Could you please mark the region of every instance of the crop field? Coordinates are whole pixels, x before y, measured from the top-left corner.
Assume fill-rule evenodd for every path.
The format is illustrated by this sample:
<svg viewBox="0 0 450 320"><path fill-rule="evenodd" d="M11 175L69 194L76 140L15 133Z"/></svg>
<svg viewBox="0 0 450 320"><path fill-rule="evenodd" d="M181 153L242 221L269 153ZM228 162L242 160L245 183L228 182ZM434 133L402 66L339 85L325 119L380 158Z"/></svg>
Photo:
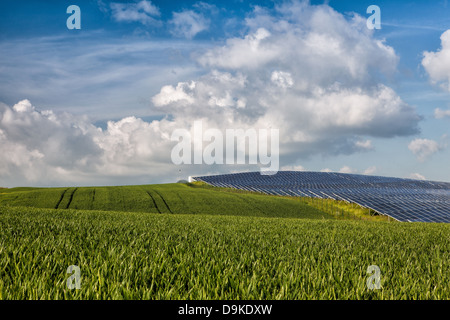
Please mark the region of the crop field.
<svg viewBox="0 0 450 320"><path fill-rule="evenodd" d="M299 200L233 191L217 191L199 186L193 187L182 184L118 187L30 189L3 189L0 193L0 299L450 299L450 225L429 223L403 223L382 221L340 220ZM380 267L381 289L369 290L366 284L369 275L366 270L371 264ZM70 264L80 267L81 289L68 289L66 282L70 275L66 273Z"/></svg>
<svg viewBox="0 0 450 320"><path fill-rule="evenodd" d="M0 196L0 205L33 207L40 208L71 209L140 212L157 213L190 214L237 215L250 216L281 217L314 218L325 219L331 216L306 204L293 199L242 192L231 190L219 192L213 189L198 185L176 184L163 184L159 185L105 187L61 188L20 188L6 189Z"/></svg>

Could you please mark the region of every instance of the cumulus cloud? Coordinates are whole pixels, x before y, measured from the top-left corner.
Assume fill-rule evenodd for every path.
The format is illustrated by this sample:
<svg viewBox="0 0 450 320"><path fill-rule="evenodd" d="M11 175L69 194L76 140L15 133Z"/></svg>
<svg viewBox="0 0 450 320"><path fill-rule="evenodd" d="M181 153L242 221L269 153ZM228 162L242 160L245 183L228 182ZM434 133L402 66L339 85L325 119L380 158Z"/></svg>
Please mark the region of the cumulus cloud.
<svg viewBox="0 0 450 320"><path fill-rule="evenodd" d="M274 71L271 76L271 80L272 82L280 87L284 88L288 88L293 86L294 83L290 74L291 73L279 71Z"/></svg>
<svg viewBox="0 0 450 320"><path fill-rule="evenodd" d="M81 166L89 173L95 164L95 159L101 152L92 139L92 135L96 135L96 129L86 124L86 119L65 114L56 115L51 111L37 111L28 100L22 100L11 108L5 105L0 105L0 171L2 175L2 180L8 180L9 175L19 180L26 179L33 181L46 174L47 168L64 169L74 168Z"/></svg>
<svg viewBox="0 0 450 320"><path fill-rule="evenodd" d="M3 184L12 185L28 184L39 185L57 185L67 183L98 184L104 181L108 183L117 178L117 181L135 181L148 182L153 178L162 176L176 169L170 166L170 151L173 145L167 132L173 131L173 124L166 120L147 122L135 117L128 117L118 121L108 121L106 131L94 126L87 117L82 117L67 113L55 113L49 110L38 111L28 100L23 100L11 107L0 103L0 176Z"/></svg>
<svg viewBox="0 0 450 320"><path fill-rule="evenodd" d="M198 56L197 60L205 70L205 75L193 80L196 86L187 86L185 82L164 86L158 94L153 97L153 103L178 119L206 118L214 128L226 129L230 127L251 128L275 128L280 129L282 155L287 164L314 154L347 154L373 150L370 137L390 138L418 133L418 123L421 119L413 108L403 101L393 89L383 84L376 74L383 73L388 76L395 73L398 59L393 49L382 41L373 38L372 33L366 28L365 19L356 15L349 20L328 6L312 6L302 2L294 2L276 7L277 14L258 8L246 20L248 33L242 37L229 38L223 46L215 47Z"/></svg>
<svg viewBox="0 0 450 320"><path fill-rule="evenodd" d="M173 18L168 22L172 26L171 33L178 37L184 37L188 39L192 39L194 37L199 33L208 29L210 24L210 19L205 18L203 14L195 12L192 10L186 10L179 12L173 12Z"/></svg>
<svg viewBox="0 0 450 320"><path fill-rule="evenodd" d="M377 170L376 166L372 166L368 168L361 172L358 171L360 170L351 167L347 165L345 165L336 172L342 173L353 174L359 174L370 175L374 174ZM334 171L328 168L323 168L325 169L321 169L320 172L334 172Z"/></svg>
<svg viewBox="0 0 450 320"><path fill-rule="evenodd" d="M191 104L194 102L194 98L192 96L192 91L195 87L195 82L193 81L189 83L183 82L179 83L176 87L170 85L164 86L161 90L159 94L155 95L152 99L153 104L158 107L167 105L172 104Z"/></svg>
<svg viewBox="0 0 450 320"><path fill-rule="evenodd" d="M307 171L306 168L301 165L289 165L281 167L281 170L286 171Z"/></svg>
<svg viewBox="0 0 450 320"><path fill-rule="evenodd" d="M446 30L440 37L441 41L441 47L438 51L434 52L430 51L425 51L423 54L422 64L429 76L432 82L440 84L443 89L450 91L450 30Z"/></svg>
<svg viewBox="0 0 450 320"><path fill-rule="evenodd" d="M160 16L160 10L150 1L142 0L135 3L115 3L117 2L110 3L110 7L112 16L116 21L121 22L139 22L145 25L160 24L155 18ZM103 2L99 2L99 6L102 11L106 10Z"/></svg>
<svg viewBox="0 0 450 320"><path fill-rule="evenodd" d="M436 108L434 112L434 115L436 119L449 118L450 118L450 109L446 110L443 110L439 108Z"/></svg>
<svg viewBox="0 0 450 320"><path fill-rule="evenodd" d="M377 167L376 166L372 166L370 167L365 170L364 170L363 174L368 175L372 175L376 173L377 169Z"/></svg>
<svg viewBox="0 0 450 320"><path fill-rule="evenodd" d="M347 174L357 173L357 170L352 168L348 166L346 166L342 167L339 171L339 173L349 173Z"/></svg>
<svg viewBox="0 0 450 320"><path fill-rule="evenodd" d="M439 143L433 140L425 139L415 139L409 143L408 148L417 158L418 160L422 162L426 160L434 154L442 149L442 148L439 144Z"/></svg>
<svg viewBox="0 0 450 320"><path fill-rule="evenodd" d="M357 141L354 145L362 150L373 150L373 148L371 140L366 140L364 141Z"/></svg>
<svg viewBox="0 0 450 320"><path fill-rule="evenodd" d="M426 177L418 173L414 173L410 174L409 178L411 179L418 180L426 180Z"/></svg>
<svg viewBox="0 0 450 320"><path fill-rule="evenodd" d="M223 47L218 48L209 51L203 56L199 60L200 63L205 66L232 69L254 69L263 66L271 61L276 59L281 53L281 51L285 45L280 48L278 44L273 44L265 46L262 44L268 43L271 33L266 29L261 27L251 34L246 35L244 39L238 38L234 38L227 40L227 45Z"/></svg>

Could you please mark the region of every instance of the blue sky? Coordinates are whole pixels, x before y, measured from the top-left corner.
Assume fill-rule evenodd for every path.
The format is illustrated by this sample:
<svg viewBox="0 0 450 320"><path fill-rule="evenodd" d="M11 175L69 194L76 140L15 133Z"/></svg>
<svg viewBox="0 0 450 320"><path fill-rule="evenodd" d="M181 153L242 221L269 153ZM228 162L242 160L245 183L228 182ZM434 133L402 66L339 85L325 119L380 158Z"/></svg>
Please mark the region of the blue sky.
<svg viewBox="0 0 450 320"><path fill-rule="evenodd" d="M448 136L450 121L450 45L446 47L441 39L450 27L450 4L446 1L159 1L55 1L0 2L0 186L34 185L39 186L128 184L170 182L191 175L222 173L258 169L253 166L174 165L169 155L175 143L168 138L175 128L191 129L193 121L204 118L209 127L224 130L230 127L249 128L268 125L280 128L281 169L318 171L325 170L450 181ZM367 7L374 4L381 8L381 30L364 29ZM81 30L70 30L66 28L67 6L75 4L81 8ZM226 96L235 101L245 101L245 107L212 105L210 101L226 101ZM292 85L277 85L273 77L291 81Z"/></svg>

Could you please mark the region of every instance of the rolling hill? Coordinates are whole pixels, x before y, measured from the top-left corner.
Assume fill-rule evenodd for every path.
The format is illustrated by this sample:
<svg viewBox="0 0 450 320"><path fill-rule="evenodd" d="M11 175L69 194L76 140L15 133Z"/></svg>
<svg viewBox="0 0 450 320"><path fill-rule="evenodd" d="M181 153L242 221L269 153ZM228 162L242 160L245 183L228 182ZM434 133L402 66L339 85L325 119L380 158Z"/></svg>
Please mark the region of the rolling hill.
<svg viewBox="0 0 450 320"><path fill-rule="evenodd" d="M185 214L238 215L249 216L276 217L288 217L318 219L329 219L333 217L294 198L270 196L248 192L242 192L220 188L214 188L200 184L178 184L169 184L133 186L62 188L12 188L0 194L0 205L32 207L39 208L68 209L118 211L158 213Z"/></svg>
<svg viewBox="0 0 450 320"><path fill-rule="evenodd" d="M339 220L331 212L342 205L325 202L309 202L305 200L217 188L195 184L169 184L140 186L74 188L20 188L1 190L0 199L0 299L450 299L448 287L450 280L450 228L448 224L350 220ZM381 273L381 288L373 291L367 287L368 266L377 265ZM72 265L79 266L81 274L81 288L69 290L67 268Z"/></svg>

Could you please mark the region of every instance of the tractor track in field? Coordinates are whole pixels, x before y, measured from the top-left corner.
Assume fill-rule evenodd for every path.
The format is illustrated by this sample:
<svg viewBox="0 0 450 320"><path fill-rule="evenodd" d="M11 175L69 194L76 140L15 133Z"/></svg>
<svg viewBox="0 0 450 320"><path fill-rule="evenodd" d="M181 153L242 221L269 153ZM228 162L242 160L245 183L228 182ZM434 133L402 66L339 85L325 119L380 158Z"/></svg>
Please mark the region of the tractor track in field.
<svg viewBox="0 0 450 320"><path fill-rule="evenodd" d="M143 190L147 193L152 200L155 208L157 209L158 213L162 213L161 212L157 205L155 200L151 194L150 193L150 192L144 189L141 190Z"/></svg>
<svg viewBox="0 0 450 320"><path fill-rule="evenodd" d="M66 207L66 209L68 209L73 199L73 197L78 188L75 188L71 195L70 196L69 201Z"/></svg>
<svg viewBox="0 0 450 320"><path fill-rule="evenodd" d="M59 200L55 206L55 209L59 209L58 208L63 199L66 192L67 192L68 188L64 190L61 195Z"/></svg>
<svg viewBox="0 0 450 320"><path fill-rule="evenodd" d="M164 198L160 193L153 189L154 192L159 195L162 200L170 213L173 214L173 213L167 203Z"/></svg>
<svg viewBox="0 0 450 320"><path fill-rule="evenodd" d="M91 210L95 209L94 208L95 196L96 192L95 187L92 192L92 198L90 206Z"/></svg>

